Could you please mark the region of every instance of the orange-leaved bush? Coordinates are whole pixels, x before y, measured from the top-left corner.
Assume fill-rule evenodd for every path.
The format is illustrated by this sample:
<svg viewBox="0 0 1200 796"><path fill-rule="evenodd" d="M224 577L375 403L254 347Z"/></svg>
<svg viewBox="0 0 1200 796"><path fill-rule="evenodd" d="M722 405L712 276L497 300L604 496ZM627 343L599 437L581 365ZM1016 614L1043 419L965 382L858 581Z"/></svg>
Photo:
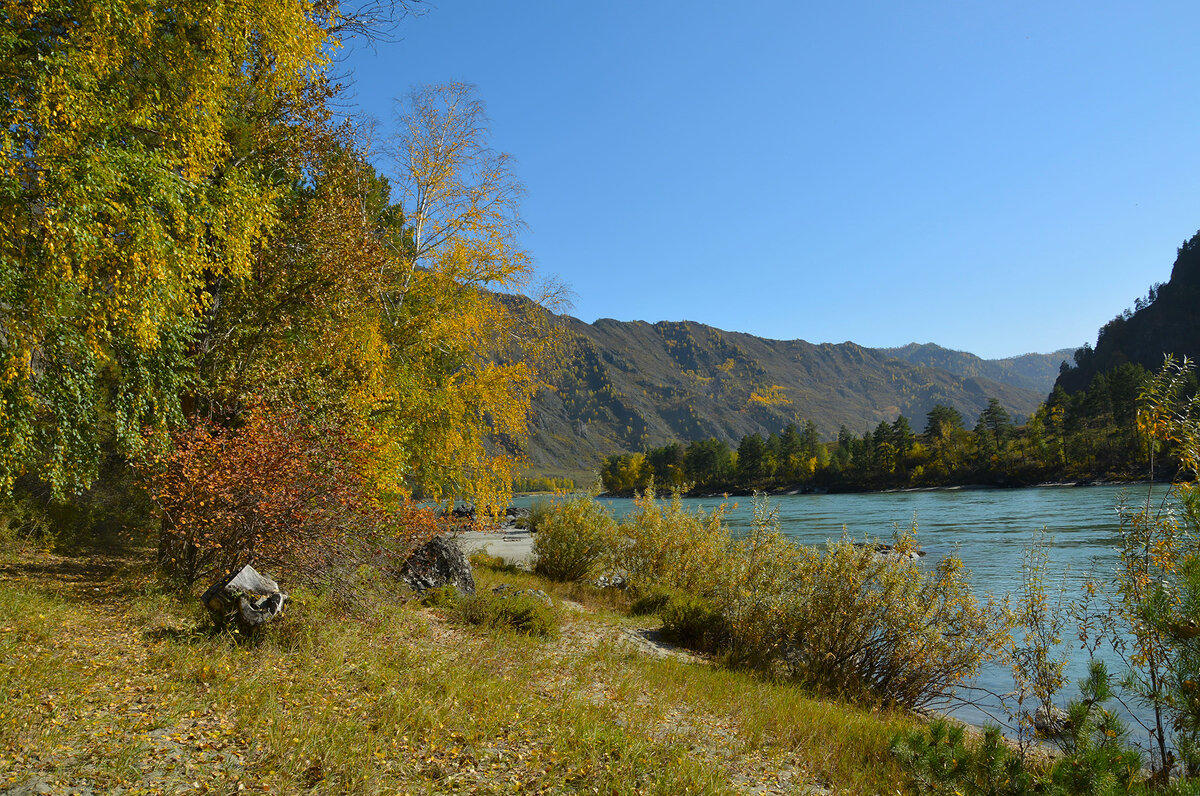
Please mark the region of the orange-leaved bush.
<svg viewBox="0 0 1200 796"><path fill-rule="evenodd" d="M382 506L371 481L363 475L371 454L368 446L331 424L309 421L299 411L258 407L245 411L237 424L226 427L203 419L174 434L169 445L143 468L143 477L163 516L158 556L162 567L188 584L214 577L249 563L275 574L310 582L325 580L373 559L401 557L443 529L433 512L406 503L398 509Z"/></svg>

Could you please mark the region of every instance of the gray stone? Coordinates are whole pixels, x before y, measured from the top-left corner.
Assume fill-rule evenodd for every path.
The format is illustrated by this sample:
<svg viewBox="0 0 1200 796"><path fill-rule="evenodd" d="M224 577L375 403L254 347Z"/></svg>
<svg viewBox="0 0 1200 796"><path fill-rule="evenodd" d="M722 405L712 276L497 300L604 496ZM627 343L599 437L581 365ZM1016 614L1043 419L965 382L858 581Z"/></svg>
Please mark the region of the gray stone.
<svg viewBox="0 0 1200 796"><path fill-rule="evenodd" d="M40 775L34 775L33 777L0 792L6 796L38 796L52 793L53 789L49 782Z"/></svg>
<svg viewBox="0 0 1200 796"><path fill-rule="evenodd" d="M506 598L523 595L530 596L543 602L548 606L553 607L554 603L551 597L543 591L539 589L520 589L508 583L502 583L492 588L493 593L499 597Z"/></svg>
<svg viewBox="0 0 1200 796"><path fill-rule="evenodd" d="M253 633L282 614L288 595L282 591L275 581L258 573L252 566L246 565L240 571L210 587L203 595L201 599L210 612L219 627L226 627L232 624L244 633Z"/></svg>
<svg viewBox="0 0 1200 796"><path fill-rule="evenodd" d="M620 590L624 590L628 588L628 583L624 575L618 573L610 575L601 575L594 580L593 584L596 588L601 589L611 588Z"/></svg>
<svg viewBox="0 0 1200 796"><path fill-rule="evenodd" d="M417 549L401 567L397 576L415 591L420 592L450 584L463 594L475 594L475 586L471 565L457 541L450 536L438 536Z"/></svg>
<svg viewBox="0 0 1200 796"><path fill-rule="evenodd" d="M1068 712L1056 706L1047 706L1043 705L1036 710L1031 718L1034 729L1040 734L1046 737L1056 737L1062 735L1070 724Z"/></svg>

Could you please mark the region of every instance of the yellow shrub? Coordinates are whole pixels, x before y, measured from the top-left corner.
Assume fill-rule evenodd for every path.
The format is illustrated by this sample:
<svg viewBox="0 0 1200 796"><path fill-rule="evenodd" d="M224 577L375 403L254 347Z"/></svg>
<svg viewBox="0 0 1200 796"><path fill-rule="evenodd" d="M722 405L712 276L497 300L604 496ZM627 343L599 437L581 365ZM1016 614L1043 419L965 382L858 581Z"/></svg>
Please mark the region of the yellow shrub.
<svg viewBox="0 0 1200 796"><path fill-rule="evenodd" d="M1001 608L990 601L981 602L973 595L960 559L950 555L930 570L902 557L878 555L871 545L857 546L844 538L823 550L806 550L795 581L796 586L782 612L784 663L792 675L823 690L851 697L870 695L883 701L915 708L926 706L978 671L980 664L999 654L1008 640L1008 626ZM905 552L916 544L911 532L897 535L896 548Z"/></svg>
<svg viewBox="0 0 1200 796"><path fill-rule="evenodd" d="M619 525L617 539L610 552L608 564L614 570L623 574L631 587L641 589L656 584L699 594L711 593L720 577L720 567L730 542L729 533L723 522L724 505L708 514L701 509L686 511L677 492L668 502L657 499L652 489L635 499L636 509Z"/></svg>
<svg viewBox="0 0 1200 796"><path fill-rule="evenodd" d="M589 575L604 554L612 548L615 523L610 513L605 507L586 496L576 496L541 508L537 511L533 547L535 572L555 580L564 581L579 580Z"/></svg>

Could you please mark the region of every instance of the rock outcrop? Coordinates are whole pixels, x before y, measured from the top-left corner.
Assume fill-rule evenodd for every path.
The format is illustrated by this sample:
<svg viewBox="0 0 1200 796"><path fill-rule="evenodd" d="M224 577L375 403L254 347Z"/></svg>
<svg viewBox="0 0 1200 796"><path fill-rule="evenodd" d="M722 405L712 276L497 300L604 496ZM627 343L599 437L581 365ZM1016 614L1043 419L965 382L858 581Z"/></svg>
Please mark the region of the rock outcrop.
<svg viewBox="0 0 1200 796"><path fill-rule="evenodd" d="M417 593L451 584L462 594L475 594L475 586L471 565L461 547L454 538L447 536L438 536L417 549L400 568L398 577Z"/></svg>

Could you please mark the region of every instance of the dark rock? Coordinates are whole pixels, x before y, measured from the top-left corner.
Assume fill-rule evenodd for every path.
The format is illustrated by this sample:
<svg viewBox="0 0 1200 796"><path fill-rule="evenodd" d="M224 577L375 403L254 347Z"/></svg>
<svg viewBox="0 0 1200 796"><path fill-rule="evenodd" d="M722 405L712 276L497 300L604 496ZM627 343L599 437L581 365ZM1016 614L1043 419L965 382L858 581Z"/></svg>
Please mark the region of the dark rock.
<svg viewBox="0 0 1200 796"><path fill-rule="evenodd" d="M475 594L475 587L471 565L459 544L450 536L438 536L417 549L401 567L397 576L415 591L421 592L451 583L462 594Z"/></svg>
<svg viewBox="0 0 1200 796"><path fill-rule="evenodd" d="M282 591L275 581L258 573L253 567L246 565L237 573L213 585L200 597L219 627L225 627L233 622L242 633L252 633L282 614L288 595Z"/></svg>
<svg viewBox="0 0 1200 796"><path fill-rule="evenodd" d="M894 558L902 560L916 560L926 555L925 550L919 550L901 551L892 545L883 543L853 543L857 547L868 547L873 549L877 555L886 558Z"/></svg>

